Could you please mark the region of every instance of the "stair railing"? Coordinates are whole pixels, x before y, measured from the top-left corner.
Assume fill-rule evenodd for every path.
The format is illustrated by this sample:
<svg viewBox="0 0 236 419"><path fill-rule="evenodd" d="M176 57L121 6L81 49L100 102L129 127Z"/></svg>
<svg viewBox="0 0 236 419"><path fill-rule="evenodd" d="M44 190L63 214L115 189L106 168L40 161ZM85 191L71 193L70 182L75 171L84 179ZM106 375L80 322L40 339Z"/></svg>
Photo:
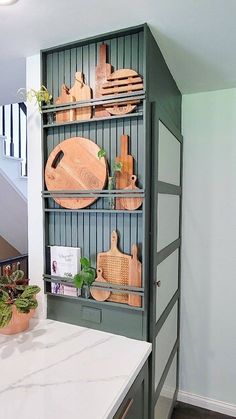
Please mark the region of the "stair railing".
<svg viewBox="0 0 236 419"><path fill-rule="evenodd" d="M0 106L0 135L6 136L5 145L5 154L8 156L21 158L23 159L22 166L22 175L27 177L27 130L26 126L27 120L27 109L25 103L21 102L7 105Z"/></svg>

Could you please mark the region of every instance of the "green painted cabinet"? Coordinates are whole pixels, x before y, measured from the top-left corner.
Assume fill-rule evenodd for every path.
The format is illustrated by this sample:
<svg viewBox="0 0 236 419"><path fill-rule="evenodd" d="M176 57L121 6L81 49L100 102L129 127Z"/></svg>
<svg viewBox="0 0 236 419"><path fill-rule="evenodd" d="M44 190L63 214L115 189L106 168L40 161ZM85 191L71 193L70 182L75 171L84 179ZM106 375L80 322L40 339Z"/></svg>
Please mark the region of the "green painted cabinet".
<svg viewBox="0 0 236 419"><path fill-rule="evenodd" d="M59 109L54 105L44 107L42 120L44 165L54 147L66 139L78 136L88 138L106 150L109 164L120 154L120 138L123 133L129 136L130 152L134 158L134 172L137 177L143 203L142 207L134 211L112 210L107 206L109 193L102 191L95 192L98 200L88 208L77 210L65 209L56 204L51 193L45 188L42 193L44 208L45 234L45 271L44 276L48 307L48 318L111 332L134 338L152 342L153 348L148 375L149 391L149 419L153 419L159 398L165 389L168 373L174 359L176 359L176 375L178 370L180 261L182 143L181 128L181 95L147 24L137 26L52 48L42 51L42 82L53 95L54 100L59 96L61 85L65 82L69 87L73 86L75 71L82 71L85 76L85 82L95 91L95 68L98 63L100 46L104 41L108 47L107 62L113 65L113 70L128 68L135 70L143 79L143 89L136 92L110 96L105 99L92 99L86 103L93 109L106 103L118 104L120 100L134 100L139 103L132 113L99 117L95 116L91 119L61 123L51 123L48 116ZM119 237L119 248L123 253L131 254L132 244L138 244L139 258L142 262L142 285L138 291L142 301L141 308L113 302L97 302L92 299L86 300L80 297L52 294L51 289L51 282L63 280L50 275L50 245L81 247L83 255L89 256L95 267L97 253L107 251L110 247L111 232L117 230ZM175 387L170 390L174 401L178 382L176 378ZM72 103L70 107L75 108L84 104ZM165 351L166 357L158 355ZM64 191L69 198L71 192ZM94 192L88 192L86 196L91 196ZM119 192L115 191L113 195L117 197ZM122 292L129 293L128 287Z"/></svg>

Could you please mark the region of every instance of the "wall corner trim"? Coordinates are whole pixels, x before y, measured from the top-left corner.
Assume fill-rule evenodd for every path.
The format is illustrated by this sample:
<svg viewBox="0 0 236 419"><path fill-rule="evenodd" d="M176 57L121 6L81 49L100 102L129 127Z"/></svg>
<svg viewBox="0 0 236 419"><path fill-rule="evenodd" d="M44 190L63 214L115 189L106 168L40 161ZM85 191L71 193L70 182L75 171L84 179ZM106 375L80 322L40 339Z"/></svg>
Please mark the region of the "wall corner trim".
<svg viewBox="0 0 236 419"><path fill-rule="evenodd" d="M202 396L187 392L179 390L177 398L178 401L199 407L211 410L220 413L234 417L236 417L236 405L221 401L204 397Z"/></svg>

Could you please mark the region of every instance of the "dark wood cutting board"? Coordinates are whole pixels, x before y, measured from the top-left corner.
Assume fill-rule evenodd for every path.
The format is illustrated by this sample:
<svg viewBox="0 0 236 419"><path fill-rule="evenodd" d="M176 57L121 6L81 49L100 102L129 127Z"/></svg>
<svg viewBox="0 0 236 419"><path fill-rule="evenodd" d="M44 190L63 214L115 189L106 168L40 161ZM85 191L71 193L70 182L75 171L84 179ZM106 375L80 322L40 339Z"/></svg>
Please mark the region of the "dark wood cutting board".
<svg viewBox="0 0 236 419"><path fill-rule="evenodd" d="M80 137L74 137L64 141L56 146L49 156L45 170L45 181L48 191L69 190L79 190L102 189L105 187L107 179L107 164L105 158L98 158L99 146L92 141L88 139ZM62 198L54 196L54 200L63 207L73 209L78 209L87 207L97 200L97 197L81 198Z"/></svg>

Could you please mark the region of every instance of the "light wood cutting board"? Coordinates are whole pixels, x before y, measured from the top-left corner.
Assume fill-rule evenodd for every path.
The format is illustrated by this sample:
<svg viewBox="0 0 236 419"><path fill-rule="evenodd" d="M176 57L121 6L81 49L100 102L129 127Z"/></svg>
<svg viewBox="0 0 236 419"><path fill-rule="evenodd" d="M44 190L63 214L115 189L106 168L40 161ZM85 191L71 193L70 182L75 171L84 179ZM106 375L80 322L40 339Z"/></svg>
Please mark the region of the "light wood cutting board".
<svg viewBox="0 0 236 419"><path fill-rule="evenodd" d="M118 240L117 232L113 230L111 238L111 248L108 252L98 253L97 258L97 267L102 269L103 277L107 282L120 285L128 285L129 277L129 264L132 256L121 253L117 246ZM111 293L110 298L109 296L108 301L112 301L116 302L127 303L128 299L128 294L124 293Z"/></svg>
<svg viewBox="0 0 236 419"><path fill-rule="evenodd" d="M109 290L104 289L100 289L91 287L91 291L90 291L93 298L98 301L104 301L108 299L111 293ZM101 268L100 267L97 271L97 278L94 280L97 282L107 283L107 282L103 277Z"/></svg>
<svg viewBox="0 0 236 419"><path fill-rule="evenodd" d="M142 274L142 265L140 261L138 259L138 250L137 245L133 245L132 248L132 255L129 266L129 282L128 284L129 286L141 288L142 284L141 276ZM141 307L141 296L132 294L128 294L128 304L132 306L139 307Z"/></svg>
<svg viewBox="0 0 236 419"><path fill-rule="evenodd" d="M63 190L79 190L102 189L105 187L107 179L107 164L104 157L98 159L99 146L92 141L82 137L74 137L64 141L56 146L49 156L45 170L45 181L48 191ZM54 196L54 200L63 207L73 209L85 208L97 200L97 197L82 198L62 198Z"/></svg>
<svg viewBox="0 0 236 419"><path fill-rule="evenodd" d="M133 174L133 170L134 162L133 156L128 154L128 149L129 137L126 135L122 135L120 139L120 144L121 154L115 159L117 163L122 163L122 167L121 172L117 172L116 175L116 189L123 189L127 187L130 183L130 179ZM116 201L116 209L123 209L121 198L117 198Z"/></svg>
<svg viewBox="0 0 236 419"><path fill-rule="evenodd" d="M128 197L128 194L126 197L120 198L121 204L124 209L132 211L137 209L142 205L143 199L144 198L138 197ZM136 185L137 177L134 175L132 175L130 179L130 184L123 190L131 190L138 191L139 189Z"/></svg>
<svg viewBox="0 0 236 419"><path fill-rule="evenodd" d="M102 85L106 82L108 77L110 76L112 71L112 67L111 64L107 63L107 45L103 43L103 44L100 45L99 56L99 62L97 66L96 65L95 76L95 87L94 98L98 98L102 97L101 89ZM96 106L95 111L95 116L98 117L103 117L108 116L110 115L108 111L101 106Z"/></svg>
<svg viewBox="0 0 236 419"><path fill-rule="evenodd" d="M68 103L68 104L75 101L75 97L70 94L69 91L69 89L64 83L61 87L61 93L55 103L58 105ZM56 121L57 123L70 122L75 120L75 109L71 109L69 110L61 111L57 111L56 114Z"/></svg>
<svg viewBox="0 0 236 419"><path fill-rule="evenodd" d="M92 91L90 87L84 83L84 74L81 72L76 72L75 75L75 79L73 87L70 90L70 94L74 97L76 101L89 100L92 98ZM81 120L90 119L92 116L92 107L84 106L86 107L76 108L75 110L76 120Z"/></svg>

